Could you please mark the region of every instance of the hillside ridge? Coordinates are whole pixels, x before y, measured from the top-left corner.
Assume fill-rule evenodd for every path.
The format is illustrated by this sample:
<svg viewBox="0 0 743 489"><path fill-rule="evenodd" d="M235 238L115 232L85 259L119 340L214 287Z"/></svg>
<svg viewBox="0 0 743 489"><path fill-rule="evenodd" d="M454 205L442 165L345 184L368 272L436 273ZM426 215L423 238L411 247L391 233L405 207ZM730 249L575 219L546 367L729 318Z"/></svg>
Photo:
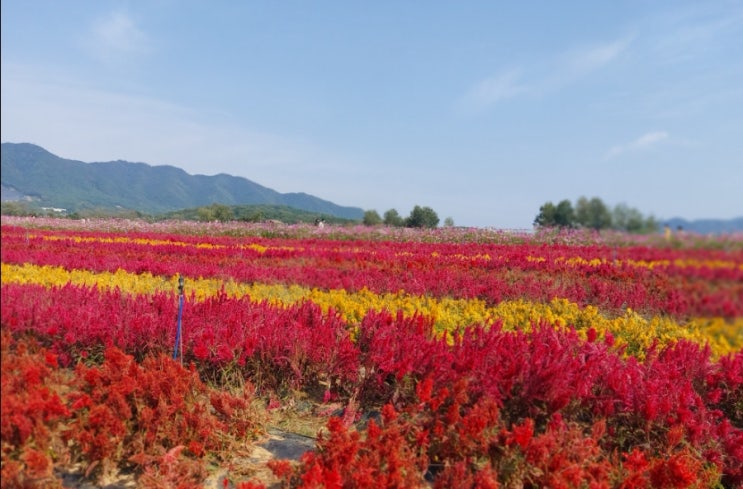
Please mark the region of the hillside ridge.
<svg viewBox="0 0 743 489"><path fill-rule="evenodd" d="M35 144L3 142L1 151L2 179L2 200L25 200L44 207L65 209L70 212L96 208L125 209L151 214L157 214L210 205L216 203L230 206L241 205L282 205L320 214L326 214L341 218L360 220L363 216L363 208L343 206L303 192L280 193L246 178L223 173L212 176L190 174L178 167L167 165L154 166L147 163L120 160L105 162L85 162L62 158Z"/></svg>

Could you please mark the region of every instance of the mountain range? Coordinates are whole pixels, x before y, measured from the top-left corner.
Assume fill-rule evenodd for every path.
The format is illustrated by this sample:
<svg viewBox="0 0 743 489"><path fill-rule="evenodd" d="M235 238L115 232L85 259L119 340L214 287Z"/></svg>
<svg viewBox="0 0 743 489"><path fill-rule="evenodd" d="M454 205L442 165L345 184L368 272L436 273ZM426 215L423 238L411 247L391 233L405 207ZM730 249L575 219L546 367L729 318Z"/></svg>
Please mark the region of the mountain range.
<svg viewBox="0 0 743 489"><path fill-rule="evenodd" d="M701 234L715 234L728 233L743 232L743 217L740 217L726 220L716 219L701 219L692 221L676 217L663 222L674 230L679 229L686 230Z"/></svg>
<svg viewBox="0 0 743 489"><path fill-rule="evenodd" d="M364 212L362 208L342 206L305 193L280 193L245 178L222 174L211 176L189 174L179 168L171 166L153 166L148 164L123 161L95 162L89 163L62 158L34 144L4 142L1 146L2 201L27 201L39 207L66 209L67 213L88 209L126 209L154 215L189 208L206 206L216 203L230 206L239 205L281 205L319 214L361 221Z"/></svg>
<svg viewBox="0 0 743 489"><path fill-rule="evenodd" d="M35 144L6 142L1 144L1 201L23 201L38 207L64 209L69 213L99 209L126 210L155 215L207 206L215 203L231 206L281 206L316 214L357 221L363 218L364 212L362 208L342 206L305 193L280 193L245 178L222 174L212 176L192 175L175 166L153 166L148 164L123 161L96 162L90 163L62 158ZM672 228L705 234L743 232L743 216L729 220L715 219L688 220L678 217L661 221Z"/></svg>

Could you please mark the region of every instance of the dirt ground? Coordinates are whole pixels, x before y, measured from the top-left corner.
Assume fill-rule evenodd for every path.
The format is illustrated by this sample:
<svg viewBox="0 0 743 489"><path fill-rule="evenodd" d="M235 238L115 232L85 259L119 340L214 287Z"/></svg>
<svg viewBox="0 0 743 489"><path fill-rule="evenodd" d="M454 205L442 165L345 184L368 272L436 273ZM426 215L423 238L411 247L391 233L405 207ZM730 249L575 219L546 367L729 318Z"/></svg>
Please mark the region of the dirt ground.
<svg viewBox="0 0 743 489"><path fill-rule="evenodd" d="M232 482L251 480L255 482L261 482L269 488L278 486L278 482L266 463L273 459L280 459L298 461L302 454L314 448L317 435L324 429L329 417L342 412L342 404L316 404L305 399L288 403L280 408L267 411L268 421L264 435L253 443L241 453L236 453L233 459L228 462L229 468L215 467L210 469L211 474L204 483L206 489L221 489L233 487L232 483L224 484L225 478ZM64 487L72 489L133 489L138 487L134 474L121 472L108 479L94 483L84 479L82 467L72 467L67 471L57 473L58 477L62 480Z"/></svg>

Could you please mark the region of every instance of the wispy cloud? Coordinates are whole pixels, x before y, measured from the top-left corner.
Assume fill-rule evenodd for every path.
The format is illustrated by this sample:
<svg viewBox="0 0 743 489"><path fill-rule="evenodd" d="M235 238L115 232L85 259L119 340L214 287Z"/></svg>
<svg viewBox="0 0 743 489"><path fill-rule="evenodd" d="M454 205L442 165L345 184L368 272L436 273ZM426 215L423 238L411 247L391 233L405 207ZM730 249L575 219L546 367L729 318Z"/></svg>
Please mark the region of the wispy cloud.
<svg viewBox="0 0 743 489"><path fill-rule="evenodd" d="M86 42L87 48L98 60L107 64L113 64L125 61L130 57L146 53L150 48L150 41L145 32L138 27L128 13L121 11L115 11L96 20L91 27Z"/></svg>
<svg viewBox="0 0 743 489"><path fill-rule="evenodd" d="M472 113L483 111L504 100L515 96L528 90L528 88L520 82L520 70L510 70L495 76L480 81L473 86L459 101L459 108L465 112Z"/></svg>
<svg viewBox="0 0 743 489"><path fill-rule="evenodd" d="M608 151L605 157L607 159L614 158L624 153L643 150L650 148L667 139L670 135L665 131L657 131L653 132L649 132L630 142L614 146Z"/></svg>
<svg viewBox="0 0 743 489"><path fill-rule="evenodd" d="M569 51L558 57L558 66L555 71L556 78L565 81L570 81L587 75L607 65L616 59L627 50L632 41L632 37L628 36L610 42L594 44Z"/></svg>
<svg viewBox="0 0 743 489"><path fill-rule="evenodd" d="M611 63L627 50L632 41L632 37L624 37L610 42L598 43L569 50L558 54L548 60L515 69L508 70L476 82L459 100L457 105L459 109L466 113L475 113L487 110L507 99L524 95L541 95L558 90L594 72Z"/></svg>
<svg viewBox="0 0 743 489"><path fill-rule="evenodd" d="M60 156L89 162L121 159L158 165L175 165L193 174L208 174L225 173L244 176L281 192L307 190L327 198L338 198L337 202L354 202L353 184L339 185L335 179L327 179L325 175L349 174L349 158L337 155L310 141L258 130L243 124L236 124L224 113L197 109L165 100L96 87L80 80L76 81L52 68L39 69L4 63L0 96L0 135L3 142L28 142L38 144Z"/></svg>
<svg viewBox="0 0 743 489"><path fill-rule="evenodd" d="M651 52L663 63L679 63L696 62L719 52L733 49L743 30L743 8L730 5L721 8L720 4L700 2L691 7L649 20L650 24L647 28Z"/></svg>

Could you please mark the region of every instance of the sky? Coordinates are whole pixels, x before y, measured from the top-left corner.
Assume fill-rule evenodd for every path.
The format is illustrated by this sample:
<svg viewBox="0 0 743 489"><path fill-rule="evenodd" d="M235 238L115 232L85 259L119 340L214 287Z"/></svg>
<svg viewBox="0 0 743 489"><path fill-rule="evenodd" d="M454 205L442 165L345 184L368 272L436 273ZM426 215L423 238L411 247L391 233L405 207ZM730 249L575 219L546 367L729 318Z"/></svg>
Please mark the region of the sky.
<svg viewBox="0 0 743 489"><path fill-rule="evenodd" d="M530 229L543 203L598 197L611 208L621 203L659 220L743 217L743 1L482 1L452 2L440 0L317 1L157 0L141 1L85 0L2 0L1 7L1 142L34 143L61 157L86 162L122 160L180 167L190 174L241 176L282 193L304 192L341 205L383 212L393 208L405 218L416 205L427 206L460 226Z"/></svg>

